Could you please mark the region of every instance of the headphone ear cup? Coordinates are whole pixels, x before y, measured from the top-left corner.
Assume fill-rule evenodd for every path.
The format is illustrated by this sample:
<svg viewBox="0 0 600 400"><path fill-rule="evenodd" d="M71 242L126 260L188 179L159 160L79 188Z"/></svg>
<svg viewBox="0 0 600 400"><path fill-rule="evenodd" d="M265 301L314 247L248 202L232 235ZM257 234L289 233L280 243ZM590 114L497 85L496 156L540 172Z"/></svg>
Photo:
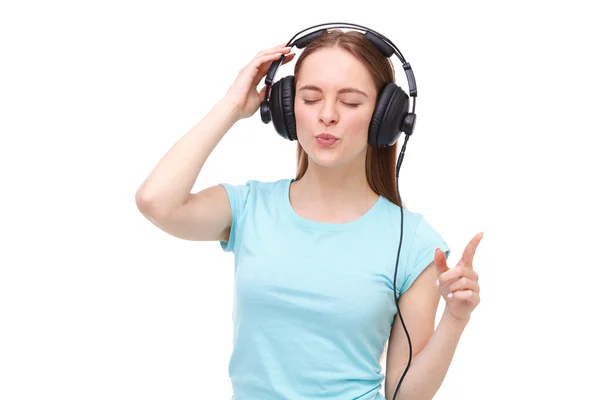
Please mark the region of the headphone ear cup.
<svg viewBox="0 0 600 400"><path fill-rule="evenodd" d="M273 124L277 133L284 138L290 140L297 140L294 108L295 94L295 86L294 75L287 76L278 81L272 86L270 96L270 105Z"/></svg>
<svg viewBox="0 0 600 400"><path fill-rule="evenodd" d="M384 86L379 95L377 101L372 117L369 128L368 139L369 144L375 147L388 147L393 145L398 139L402 130L405 125L405 119L408 113L409 104L408 95L398 86L395 83L391 82Z"/></svg>

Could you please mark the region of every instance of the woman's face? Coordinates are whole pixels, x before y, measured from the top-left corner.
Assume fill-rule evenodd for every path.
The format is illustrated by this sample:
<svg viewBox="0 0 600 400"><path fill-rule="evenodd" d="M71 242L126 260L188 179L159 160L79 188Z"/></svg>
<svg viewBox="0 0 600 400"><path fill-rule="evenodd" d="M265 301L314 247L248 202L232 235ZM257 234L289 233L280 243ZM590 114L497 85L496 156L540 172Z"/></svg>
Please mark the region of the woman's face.
<svg viewBox="0 0 600 400"><path fill-rule="evenodd" d="M322 166L329 167L344 164L366 154L368 130L376 101L377 90L367 68L357 59L343 48L323 48L306 57L296 78L295 110L296 128L298 140L310 160ZM320 139L320 134L334 135L334 140Z"/></svg>

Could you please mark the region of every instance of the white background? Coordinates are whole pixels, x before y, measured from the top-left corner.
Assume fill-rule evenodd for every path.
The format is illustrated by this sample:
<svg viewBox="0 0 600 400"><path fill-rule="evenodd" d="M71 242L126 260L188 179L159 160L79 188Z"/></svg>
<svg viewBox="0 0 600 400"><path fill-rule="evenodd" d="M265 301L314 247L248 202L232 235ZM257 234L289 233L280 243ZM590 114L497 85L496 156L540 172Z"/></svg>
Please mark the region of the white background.
<svg viewBox="0 0 600 400"><path fill-rule="evenodd" d="M129 0L93 2L3 2L0 8L0 190L0 398L4 400L39 399L230 399L231 391L227 368L230 354L233 256L222 252L218 243L196 243L175 239L156 228L139 213L134 202L135 191L160 158L222 96L240 70L257 52L290 39L297 32L316 23L342 21L367 25L392 39L413 67L418 86L417 125L401 169L401 194L410 209L423 213L453 249L449 264L456 263L465 245L479 230L485 233L474 262L480 277L482 301L461 339L455 358L436 399L588 399L597 397L598 319L599 222L598 99L598 23L590 1L450 1L338 2L216 2L208 8L199 1L142 2ZM213 152L198 179L195 190L220 182L242 183L249 179L268 180L294 176L296 144L277 137L272 125L263 125L258 114L235 125ZM399 85L408 88L403 71L395 58ZM292 73L292 64L281 67L276 78Z"/></svg>

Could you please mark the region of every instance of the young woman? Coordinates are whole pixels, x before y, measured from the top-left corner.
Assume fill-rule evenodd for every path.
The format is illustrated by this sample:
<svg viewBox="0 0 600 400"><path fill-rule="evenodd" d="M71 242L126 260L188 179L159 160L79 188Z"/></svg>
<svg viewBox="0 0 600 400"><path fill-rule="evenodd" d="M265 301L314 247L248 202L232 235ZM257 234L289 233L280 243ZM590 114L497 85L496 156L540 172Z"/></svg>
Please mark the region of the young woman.
<svg viewBox="0 0 600 400"><path fill-rule="evenodd" d="M229 368L235 400L326 399L381 399L380 390L384 378L380 362L388 339L385 387L386 398L431 399L442 384L459 339L479 301L478 275L473 268L473 258L482 234L477 234L467 246L456 268L447 267L448 246L421 214L404 210L404 236L395 285L394 280L401 216L394 174L397 145L379 149L368 144L368 131L379 94L386 83L395 81L392 62L362 33L331 30L308 44L295 63L293 109L298 146L298 167L296 176L271 182L252 180L243 185L219 184L192 194L191 189L211 152L236 121L255 114L265 93L256 89L272 62L284 57L284 65L295 56L284 44L260 52L239 74L236 80L208 114L170 149L140 187L135 198L142 213L159 228L183 240L218 241L224 250L235 253L234 345ZM447 304L438 326L433 326L441 294ZM400 324L393 288L399 296L398 304L409 338Z"/></svg>

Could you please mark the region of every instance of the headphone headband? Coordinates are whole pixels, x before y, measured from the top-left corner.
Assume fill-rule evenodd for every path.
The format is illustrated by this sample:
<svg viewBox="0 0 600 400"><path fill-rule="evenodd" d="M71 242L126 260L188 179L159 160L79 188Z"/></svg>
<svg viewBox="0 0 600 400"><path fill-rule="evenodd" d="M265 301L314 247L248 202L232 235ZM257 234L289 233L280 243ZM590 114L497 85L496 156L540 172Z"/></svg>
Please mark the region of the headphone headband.
<svg viewBox="0 0 600 400"><path fill-rule="evenodd" d="M349 23L325 23L312 26L297 33L290 39L286 47L296 47L300 49L305 47L309 42L326 33L329 29L340 28L349 28L364 32L365 37L370 41L388 58L393 54L397 56L401 62L408 80L410 97L417 97L417 92L416 81L410 63L407 62L400 51L390 39L372 29L360 25ZM271 64L265 78L265 84L267 87L264 100L267 101L270 86L272 85L273 79L277 70L286 56L282 55L280 59ZM298 35L316 28L322 28L320 30L306 34L294 40ZM415 110L415 101L413 104L412 114Z"/></svg>

